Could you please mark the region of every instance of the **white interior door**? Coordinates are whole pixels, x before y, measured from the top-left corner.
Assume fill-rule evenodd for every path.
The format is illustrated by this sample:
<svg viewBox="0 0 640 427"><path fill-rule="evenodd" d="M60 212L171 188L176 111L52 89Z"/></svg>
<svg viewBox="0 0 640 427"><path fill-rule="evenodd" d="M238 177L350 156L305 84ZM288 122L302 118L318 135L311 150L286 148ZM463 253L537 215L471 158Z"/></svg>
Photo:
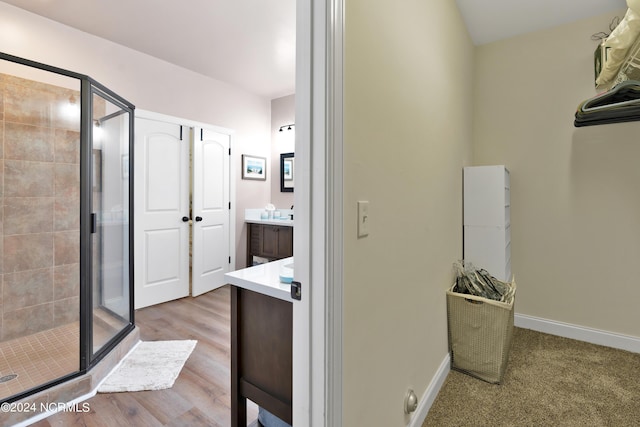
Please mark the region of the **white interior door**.
<svg viewBox="0 0 640 427"><path fill-rule="evenodd" d="M230 221L230 175L229 171L230 161L230 139L228 135L196 127L194 131L193 144L193 193L192 208L193 230L192 275L192 296L196 296L225 285L224 274L229 271L231 260Z"/></svg>
<svg viewBox="0 0 640 427"><path fill-rule="evenodd" d="M189 129L177 124L140 118L136 118L135 127L134 183L135 187L135 256L137 268L135 270L135 309L187 296L189 291Z"/></svg>

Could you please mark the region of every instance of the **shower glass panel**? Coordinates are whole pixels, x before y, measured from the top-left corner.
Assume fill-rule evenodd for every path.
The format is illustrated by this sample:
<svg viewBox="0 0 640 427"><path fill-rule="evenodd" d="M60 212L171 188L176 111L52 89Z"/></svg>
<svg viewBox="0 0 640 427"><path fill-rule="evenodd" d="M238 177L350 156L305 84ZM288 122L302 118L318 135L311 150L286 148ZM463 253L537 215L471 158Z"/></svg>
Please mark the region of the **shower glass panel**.
<svg viewBox="0 0 640 427"><path fill-rule="evenodd" d="M2 289L0 304L0 401L80 371L80 183L81 79L12 62L0 58L0 282Z"/></svg>
<svg viewBox="0 0 640 427"><path fill-rule="evenodd" d="M129 224L129 145L131 113L112 101L109 96L94 89L92 93L93 119L93 135L92 154L93 172L92 177L93 219L95 226L93 236L93 293L92 297L93 317L93 351L94 355L131 322L130 313Z"/></svg>
<svg viewBox="0 0 640 427"><path fill-rule="evenodd" d="M117 345L134 327L131 239L132 178L133 116L134 106L88 76L20 58L0 52L0 402L17 400L86 373Z"/></svg>

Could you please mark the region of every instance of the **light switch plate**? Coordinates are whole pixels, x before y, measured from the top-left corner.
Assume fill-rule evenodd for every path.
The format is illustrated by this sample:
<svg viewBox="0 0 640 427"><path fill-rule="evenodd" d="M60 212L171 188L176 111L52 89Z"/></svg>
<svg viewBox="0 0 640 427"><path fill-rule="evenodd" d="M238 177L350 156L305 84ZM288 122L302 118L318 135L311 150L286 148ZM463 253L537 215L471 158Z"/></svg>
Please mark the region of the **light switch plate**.
<svg viewBox="0 0 640 427"><path fill-rule="evenodd" d="M366 237L369 233L369 224L370 220L369 215L369 201L358 201L358 237Z"/></svg>

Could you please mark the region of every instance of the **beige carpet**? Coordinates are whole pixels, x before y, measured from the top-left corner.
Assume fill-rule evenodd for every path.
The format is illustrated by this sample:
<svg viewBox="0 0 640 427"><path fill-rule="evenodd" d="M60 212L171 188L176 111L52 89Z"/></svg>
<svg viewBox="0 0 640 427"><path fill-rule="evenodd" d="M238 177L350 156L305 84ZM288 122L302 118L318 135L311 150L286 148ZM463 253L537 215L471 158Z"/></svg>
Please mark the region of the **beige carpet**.
<svg viewBox="0 0 640 427"><path fill-rule="evenodd" d="M504 379L501 385L490 384L456 371L450 372L422 427L454 426L458 427L503 426L564 426L613 427L640 426L640 354L618 350L519 328L515 328L512 347Z"/></svg>

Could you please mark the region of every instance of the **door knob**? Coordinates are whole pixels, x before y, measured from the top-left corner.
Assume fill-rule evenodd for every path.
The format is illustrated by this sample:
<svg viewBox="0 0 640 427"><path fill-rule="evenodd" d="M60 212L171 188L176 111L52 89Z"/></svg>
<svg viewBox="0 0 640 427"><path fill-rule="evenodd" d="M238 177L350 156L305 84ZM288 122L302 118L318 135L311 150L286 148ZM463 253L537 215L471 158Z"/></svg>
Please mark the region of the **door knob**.
<svg viewBox="0 0 640 427"><path fill-rule="evenodd" d="M189 221L189 217L185 216L183 216L182 219L183 222L187 222Z"/></svg>
<svg viewBox="0 0 640 427"><path fill-rule="evenodd" d="M202 217L198 216L196 216L195 221L198 222L202 221L203 219Z"/></svg>

